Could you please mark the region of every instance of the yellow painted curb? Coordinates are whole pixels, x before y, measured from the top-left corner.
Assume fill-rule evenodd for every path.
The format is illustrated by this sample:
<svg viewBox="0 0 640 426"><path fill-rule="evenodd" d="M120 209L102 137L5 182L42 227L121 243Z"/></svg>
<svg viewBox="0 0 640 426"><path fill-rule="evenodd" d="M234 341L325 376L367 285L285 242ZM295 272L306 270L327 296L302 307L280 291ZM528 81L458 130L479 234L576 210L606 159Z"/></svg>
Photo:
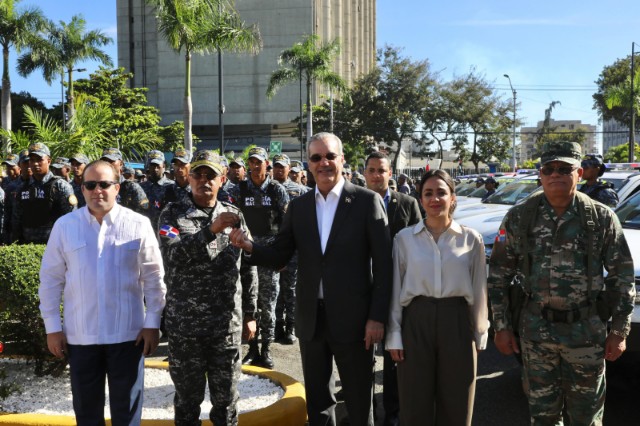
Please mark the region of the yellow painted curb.
<svg viewBox="0 0 640 426"><path fill-rule="evenodd" d="M279 372L252 366L242 366L242 372L246 374L257 375L268 379L283 388L285 392L282 398L275 403L267 407L239 415L239 426L300 426L305 424L307 419L306 412L306 394L303 385L289 376ZM10 414L0 413L0 425L5 426L75 426L75 417L69 416L60 416L37 414ZM169 426L174 424L173 420L148 420L142 419L142 426ZM145 367L167 369L169 363L160 361L146 360ZM209 420L204 420L203 425L213 425ZM111 426L111 421L107 419L106 424Z"/></svg>

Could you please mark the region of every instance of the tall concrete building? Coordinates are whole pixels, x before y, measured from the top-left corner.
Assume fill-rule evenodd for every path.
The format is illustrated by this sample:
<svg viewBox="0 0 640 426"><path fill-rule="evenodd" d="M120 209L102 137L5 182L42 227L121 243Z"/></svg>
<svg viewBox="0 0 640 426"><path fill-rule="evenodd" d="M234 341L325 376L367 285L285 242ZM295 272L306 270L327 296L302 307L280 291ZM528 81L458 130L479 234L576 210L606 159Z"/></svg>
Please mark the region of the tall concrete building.
<svg viewBox="0 0 640 426"><path fill-rule="evenodd" d="M249 144L267 145L272 140L284 141L283 150L298 150L298 140L290 136L296 125L290 122L300 115L300 86L297 81L283 88L270 100L266 98L266 90L271 73L278 69L278 57L282 51L301 41L305 35L318 34L324 43L339 37L341 44L341 53L333 67L349 84L375 66L376 44L375 26L376 20L376 0L236 0L236 9L247 24L257 23L263 40L263 49L256 55L223 53L223 88L225 112L223 118L226 149L240 150ZM159 108L163 126L183 118L183 101L185 82L185 68L184 51L180 55L170 48L158 32L153 8L147 5L145 0L117 0L118 36L118 64L134 74L132 86L149 88L147 96L150 104ZM199 146L218 148L218 55L213 54L208 56L193 55L191 81L193 112L193 133L203 141ZM315 106L330 97L325 87L312 87L312 101ZM306 91L302 86L302 100L306 99Z"/></svg>
<svg viewBox="0 0 640 426"><path fill-rule="evenodd" d="M629 144L630 128L613 119L603 121L603 153L607 153L610 148L623 144ZM640 129L636 128L635 137L636 144L640 141Z"/></svg>
<svg viewBox="0 0 640 426"><path fill-rule="evenodd" d="M584 153L593 153L597 152L596 137L597 126L584 123L579 120L552 120L550 122L550 127L554 128L558 131L574 131L582 128L586 133L586 139L582 147ZM536 127L521 127L520 161L532 160L535 153L535 133L543 127L544 121L539 121Z"/></svg>

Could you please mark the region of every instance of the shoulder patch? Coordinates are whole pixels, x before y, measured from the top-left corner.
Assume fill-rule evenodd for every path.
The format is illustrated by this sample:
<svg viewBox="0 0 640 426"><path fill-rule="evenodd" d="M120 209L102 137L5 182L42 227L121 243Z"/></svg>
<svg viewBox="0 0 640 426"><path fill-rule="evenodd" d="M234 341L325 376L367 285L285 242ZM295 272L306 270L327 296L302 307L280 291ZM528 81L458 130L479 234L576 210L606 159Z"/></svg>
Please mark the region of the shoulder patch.
<svg viewBox="0 0 640 426"><path fill-rule="evenodd" d="M178 229L166 224L159 229L159 235L163 237L166 237L171 239L176 238L179 234L180 233Z"/></svg>

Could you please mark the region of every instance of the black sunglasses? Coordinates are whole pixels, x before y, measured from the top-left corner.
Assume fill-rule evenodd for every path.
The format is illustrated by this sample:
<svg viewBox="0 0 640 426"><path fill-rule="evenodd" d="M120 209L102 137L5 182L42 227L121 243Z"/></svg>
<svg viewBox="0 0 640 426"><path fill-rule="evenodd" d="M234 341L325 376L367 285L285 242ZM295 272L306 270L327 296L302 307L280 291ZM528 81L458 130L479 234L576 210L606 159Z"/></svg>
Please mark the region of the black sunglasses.
<svg viewBox="0 0 640 426"><path fill-rule="evenodd" d="M545 166L540 169L541 173L546 176L550 176L555 172L557 171L560 175L570 175L576 168L572 166L563 166L555 167L549 166Z"/></svg>
<svg viewBox="0 0 640 426"><path fill-rule="evenodd" d="M110 181L85 181L82 185L88 190L90 191L95 190L98 185L101 189L107 189L113 185L117 184L120 182Z"/></svg>
<svg viewBox="0 0 640 426"><path fill-rule="evenodd" d="M198 180L204 177L206 180L210 181L215 179L218 175L214 173L199 173L194 172L190 173L190 176L195 179Z"/></svg>
<svg viewBox="0 0 640 426"><path fill-rule="evenodd" d="M314 154L309 157L309 160L314 163L316 163L322 161L325 157L328 161L332 161L336 160L339 156L339 154L335 154L335 153L330 152L323 156L319 154Z"/></svg>

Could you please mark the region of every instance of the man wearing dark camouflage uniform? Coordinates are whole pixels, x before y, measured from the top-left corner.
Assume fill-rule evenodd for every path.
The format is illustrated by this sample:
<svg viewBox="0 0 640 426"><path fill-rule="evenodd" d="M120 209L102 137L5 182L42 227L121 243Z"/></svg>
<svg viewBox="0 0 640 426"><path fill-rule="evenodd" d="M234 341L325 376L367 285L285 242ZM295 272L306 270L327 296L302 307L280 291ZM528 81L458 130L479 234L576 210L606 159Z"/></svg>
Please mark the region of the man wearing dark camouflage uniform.
<svg viewBox="0 0 640 426"><path fill-rule="evenodd" d="M69 159L70 164L73 177L71 184L74 190L74 194L75 194L78 201L78 208L83 207L86 203L84 196L82 192L82 178L86 165L90 162L87 156L81 153L77 153L72 155Z"/></svg>
<svg viewBox="0 0 640 426"><path fill-rule="evenodd" d="M5 190L5 201L4 210L3 233L2 244L11 244L12 216L12 211L17 199L17 196L24 184L28 183L32 173L29 163L29 157L28 150L23 150L18 155L18 165L20 169L20 174L18 179L12 180Z"/></svg>
<svg viewBox="0 0 640 426"><path fill-rule="evenodd" d="M12 207L11 234L11 242L26 244L30 243L39 244L46 244L55 221L60 217L76 209L77 201L70 184L63 179L53 175L49 169L51 161L49 148L44 144L39 142L29 145L29 164L33 174L29 181L24 183L17 193L16 202Z"/></svg>
<svg viewBox="0 0 640 426"><path fill-rule="evenodd" d="M256 146L249 151L250 178L231 188L229 194L232 201L243 213L248 226L256 242L266 245L274 238L278 231L289 201L288 194L282 185L268 177L266 169L269 163L266 149ZM249 352L243 360L243 364L250 364L262 366L266 368L273 368L273 361L270 351L270 344L274 340L275 326L275 307L278 295L279 283L279 272L266 267L258 267L259 286L258 303L258 322L259 330L262 340L262 353L258 349L258 337L249 341Z"/></svg>
<svg viewBox="0 0 640 426"><path fill-rule="evenodd" d="M2 179L1 188L6 192L9 185L17 180L19 180L20 176L19 158L20 158L19 154L9 153L2 162L5 167L6 177Z"/></svg>
<svg viewBox="0 0 640 426"><path fill-rule="evenodd" d="M71 175L70 177L71 169L71 165L68 158L64 157L56 157L55 161L52 162L50 168L53 174L61 178L70 183L71 183Z"/></svg>
<svg viewBox="0 0 640 426"><path fill-rule="evenodd" d="M605 396L605 360L614 361L625 351L635 294L633 261L617 216L607 207L590 199L575 189L582 175L580 145L572 142L554 142L543 145L540 175L544 191L509 210L502 223L492 251L488 284L493 313L496 348L505 355L521 351L524 368L523 377L528 396L532 425L561 425L563 420L563 406L572 425L602 425ZM509 297L516 275L521 275L524 297L518 323L512 323ZM598 304L597 298L607 294L607 304ZM607 335L606 316L611 318L610 331ZM519 345L513 331L518 331L521 339ZM604 305L607 314L599 312Z"/></svg>
<svg viewBox="0 0 640 426"><path fill-rule="evenodd" d="M164 176L165 168L165 155L160 151L156 150L148 151L146 168L147 170L147 180L140 184L146 195L149 202L149 208L146 213L150 220L154 230L158 231L158 220L160 213L164 207L163 201L165 197L165 193L168 186L172 185L174 182L168 179Z"/></svg>
<svg viewBox="0 0 640 426"><path fill-rule="evenodd" d="M280 289L277 301L275 315L276 313L275 340L287 344L294 344L296 340L295 333L295 296L296 280L298 265L297 255L294 255L284 269L280 271ZM287 155L281 154L273 156L273 178L283 185L289 196L289 202L293 200L306 192L310 189L298 183L293 182L289 177L291 161Z"/></svg>
<svg viewBox="0 0 640 426"><path fill-rule="evenodd" d="M244 181L246 178L246 166L243 159L240 156L231 161L230 164L227 176L228 176L228 180L225 184L229 186L239 184L240 181Z"/></svg>
<svg viewBox="0 0 640 426"><path fill-rule="evenodd" d="M159 231L163 256L165 260L167 285L166 326L168 332L169 368L176 391L174 398L176 425L199 425L200 405L204 399L205 387L208 378L212 407L209 418L216 426L237 425L238 419L237 404L238 398L237 385L240 374L240 353L241 333L243 325L249 336L255 332L256 285L243 292L240 276L240 250L231 245L228 237L231 227L238 227L248 233L248 229L241 213L235 206L217 200L217 192L222 184L222 169L217 155L211 151L199 151L194 155L189 178L192 194L176 202L171 203L161 212Z"/></svg>
<svg viewBox="0 0 640 426"><path fill-rule="evenodd" d="M120 190L116 199L116 202L121 205L144 215L146 215L149 208L149 201L142 187L136 182L126 180L121 173L120 180ZM107 161L116 165L122 173L124 166L122 154L118 148L108 148L103 151L101 159Z"/></svg>
<svg viewBox="0 0 640 426"><path fill-rule="evenodd" d="M182 148L175 151L173 159L171 161L171 166L173 170L174 178L174 182L166 188L164 196L163 205L165 206L170 202L180 201L188 197L191 192L191 188L189 184L190 163L191 155L184 149Z"/></svg>
<svg viewBox="0 0 640 426"><path fill-rule="evenodd" d="M611 185L604 182L599 179L604 173L606 169L602 156L598 154L587 154L582 160L581 166L583 169L583 179L587 181L580 187L580 192L584 193L593 199L602 203L612 208L616 207L619 201L618 195Z"/></svg>

